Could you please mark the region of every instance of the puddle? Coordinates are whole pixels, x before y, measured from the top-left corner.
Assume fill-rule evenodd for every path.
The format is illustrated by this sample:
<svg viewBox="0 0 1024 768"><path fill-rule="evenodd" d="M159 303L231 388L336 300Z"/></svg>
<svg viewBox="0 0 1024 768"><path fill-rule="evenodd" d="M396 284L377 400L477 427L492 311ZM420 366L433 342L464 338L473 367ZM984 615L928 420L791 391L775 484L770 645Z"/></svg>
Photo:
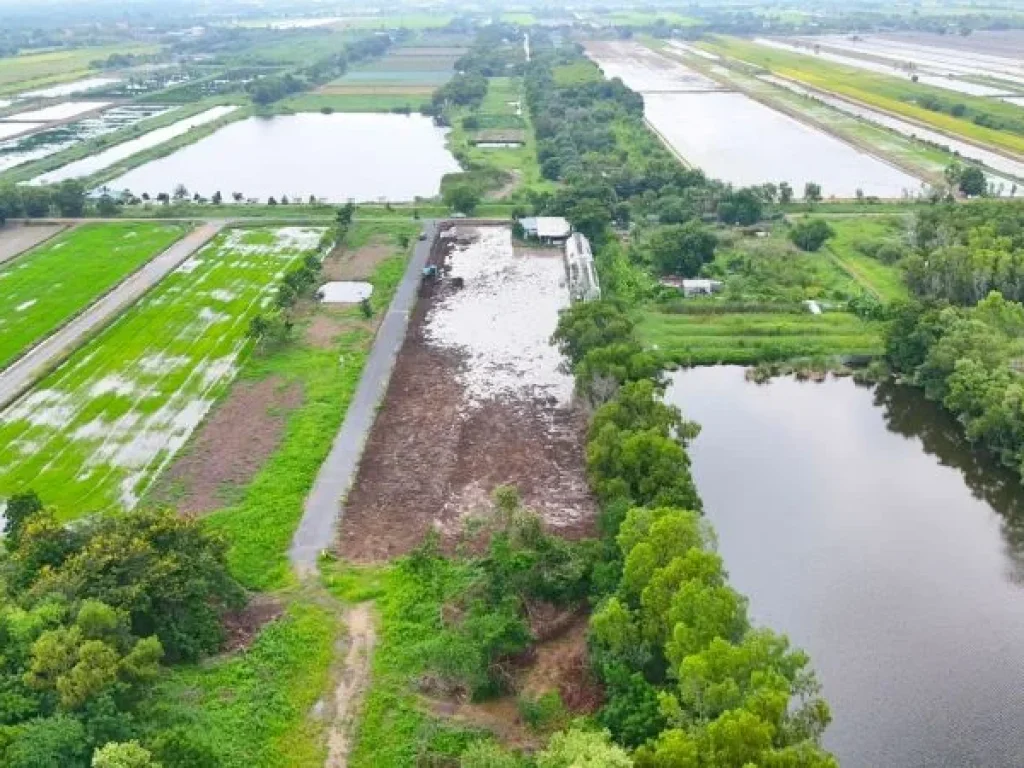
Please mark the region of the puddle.
<svg viewBox="0 0 1024 768"><path fill-rule="evenodd" d="M357 303L371 296L374 288L370 283L353 281L342 281L340 282L330 282L323 285L319 292L323 303Z"/></svg>

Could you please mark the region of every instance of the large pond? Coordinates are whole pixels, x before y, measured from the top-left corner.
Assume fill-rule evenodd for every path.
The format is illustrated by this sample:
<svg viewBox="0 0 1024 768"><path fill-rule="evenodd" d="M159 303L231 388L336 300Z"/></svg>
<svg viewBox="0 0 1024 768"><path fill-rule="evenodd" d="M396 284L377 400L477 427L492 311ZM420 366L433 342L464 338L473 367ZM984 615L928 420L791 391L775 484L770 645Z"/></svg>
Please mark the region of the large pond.
<svg viewBox="0 0 1024 768"><path fill-rule="evenodd" d="M138 195L170 193L181 183L191 192L209 197L219 190L225 198L236 192L265 202L269 197L305 200L312 196L334 202L349 200L368 201L381 199L404 201L437 195L442 175L460 170L458 164L445 147L445 131L435 126L430 118L418 115L372 114L302 114L265 118L251 118L231 124L192 145L126 173L108 184L112 190L129 189Z"/></svg>
<svg viewBox="0 0 1024 768"><path fill-rule="evenodd" d="M704 428L691 449L695 477L735 588L749 596L752 619L783 632L809 652L835 716L825 741L847 768L1020 766L1024 757L1024 495L1019 477L999 469L965 445L954 422L915 391L891 386L868 389L845 379L815 384L783 379L762 386L746 382L741 368L699 368L675 375L667 397Z"/></svg>
<svg viewBox="0 0 1024 768"><path fill-rule="evenodd" d="M807 181L819 184L825 197L853 198L859 188L865 195L886 198L898 198L920 192L921 181L821 131L765 106L741 93L644 94L645 114L650 123L681 156L713 177L741 186L787 181L800 196Z"/></svg>

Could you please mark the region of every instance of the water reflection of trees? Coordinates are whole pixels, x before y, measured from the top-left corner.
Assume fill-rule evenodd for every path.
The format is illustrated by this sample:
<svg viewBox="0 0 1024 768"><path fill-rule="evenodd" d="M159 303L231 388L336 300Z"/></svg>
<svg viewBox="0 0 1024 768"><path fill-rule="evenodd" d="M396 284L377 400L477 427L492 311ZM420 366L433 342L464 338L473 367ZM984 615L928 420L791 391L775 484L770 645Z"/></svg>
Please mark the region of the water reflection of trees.
<svg viewBox="0 0 1024 768"><path fill-rule="evenodd" d="M882 408L888 430L903 436L919 438L926 452L938 458L941 464L959 469L973 495L991 506L1000 515L1002 533L1006 546L1006 554L1012 564L1011 578L1018 584L1024 584L1024 486L1019 475L998 464L992 455L968 443L958 422L937 404L926 400L918 389L884 383L875 388L874 403Z"/></svg>

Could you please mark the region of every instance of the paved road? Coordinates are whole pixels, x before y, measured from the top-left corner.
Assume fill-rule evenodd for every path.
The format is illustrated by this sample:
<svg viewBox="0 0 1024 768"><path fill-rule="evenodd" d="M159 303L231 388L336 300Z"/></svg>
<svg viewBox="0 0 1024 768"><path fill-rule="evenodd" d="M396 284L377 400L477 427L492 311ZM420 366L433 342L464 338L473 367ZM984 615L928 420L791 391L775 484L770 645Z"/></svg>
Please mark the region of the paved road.
<svg viewBox="0 0 1024 768"><path fill-rule="evenodd" d="M66 357L88 338L133 304L164 277L210 240L225 226L226 221L205 223L151 260L82 313L20 358L0 374L0 409L7 405Z"/></svg>
<svg viewBox="0 0 1024 768"><path fill-rule="evenodd" d="M342 505L354 481L364 447L375 419L377 408L384 396L400 349L405 339L411 312L414 307L422 277L438 229L435 221L424 221L427 240L418 242L404 276L378 332L359 384L328 456L306 501L303 517L293 539L290 554L291 563L301 578L316 573L318 553L333 546L336 536L336 528L342 514Z"/></svg>

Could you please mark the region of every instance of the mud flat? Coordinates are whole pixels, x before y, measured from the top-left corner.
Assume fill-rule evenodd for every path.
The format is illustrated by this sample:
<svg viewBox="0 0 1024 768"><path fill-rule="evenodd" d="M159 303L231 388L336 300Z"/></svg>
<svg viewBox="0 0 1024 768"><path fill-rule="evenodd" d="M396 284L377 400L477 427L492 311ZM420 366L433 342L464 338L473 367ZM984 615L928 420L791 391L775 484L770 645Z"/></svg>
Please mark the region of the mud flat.
<svg viewBox="0 0 1024 768"><path fill-rule="evenodd" d="M371 561L396 556L417 546L432 528L451 543L468 519L487 512L492 491L503 483L517 486L527 505L539 511L548 529L570 537L591 533L595 508L586 484L583 451L586 416L572 404L572 378L560 371L560 356L548 342L560 311L569 301L559 250L514 248L508 227L459 226L444 230L430 259L440 272L440 278L425 281L382 408L371 433L352 492L348 496L339 536L339 552L355 561Z"/></svg>

